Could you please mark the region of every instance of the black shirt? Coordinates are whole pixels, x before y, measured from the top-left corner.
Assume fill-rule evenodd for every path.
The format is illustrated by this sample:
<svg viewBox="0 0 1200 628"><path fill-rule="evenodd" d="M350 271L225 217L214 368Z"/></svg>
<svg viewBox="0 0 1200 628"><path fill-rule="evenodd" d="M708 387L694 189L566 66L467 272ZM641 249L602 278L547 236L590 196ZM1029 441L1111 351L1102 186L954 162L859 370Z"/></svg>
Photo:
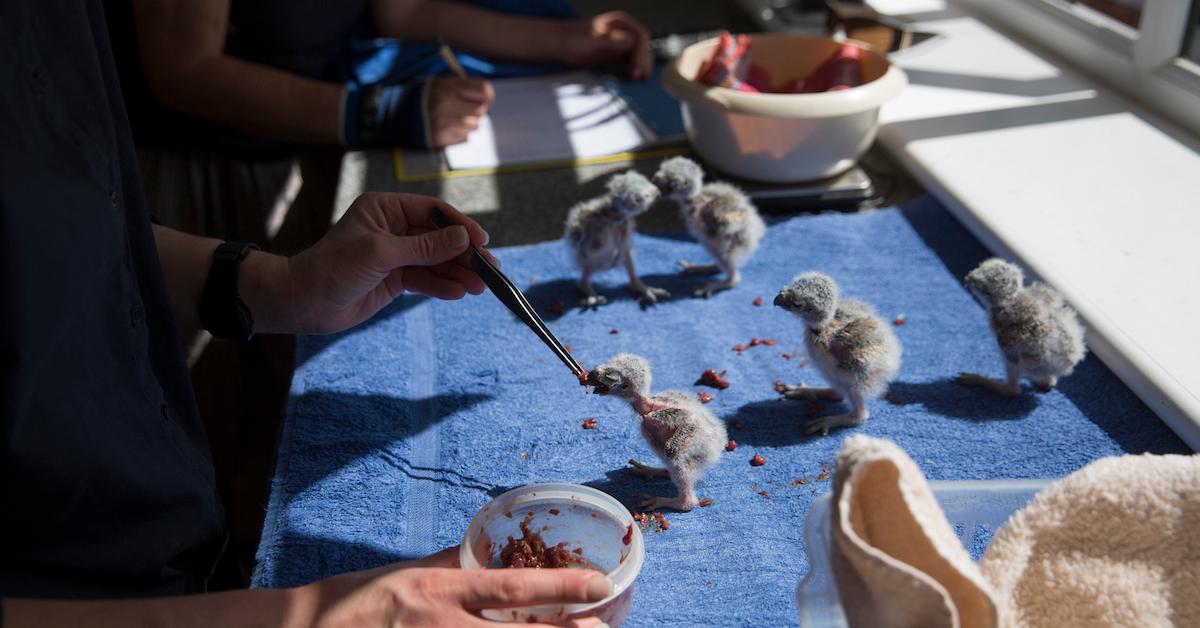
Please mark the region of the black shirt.
<svg viewBox="0 0 1200 628"><path fill-rule="evenodd" d="M115 597L176 594L200 591L223 542L223 521L210 458L171 313L144 200L100 1L4 0L0 3L0 174L0 482L0 596L55 597Z"/></svg>

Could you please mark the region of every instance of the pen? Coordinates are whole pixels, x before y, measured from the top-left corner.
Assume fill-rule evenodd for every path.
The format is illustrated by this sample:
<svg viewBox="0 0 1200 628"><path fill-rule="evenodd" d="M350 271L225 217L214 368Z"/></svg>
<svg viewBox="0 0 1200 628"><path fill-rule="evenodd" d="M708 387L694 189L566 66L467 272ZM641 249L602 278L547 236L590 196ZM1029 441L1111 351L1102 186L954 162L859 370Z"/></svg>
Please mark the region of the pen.
<svg viewBox="0 0 1200 628"><path fill-rule="evenodd" d="M465 79L468 78L465 71L448 45L442 43L439 48L439 53L442 58L451 71L459 78Z"/></svg>

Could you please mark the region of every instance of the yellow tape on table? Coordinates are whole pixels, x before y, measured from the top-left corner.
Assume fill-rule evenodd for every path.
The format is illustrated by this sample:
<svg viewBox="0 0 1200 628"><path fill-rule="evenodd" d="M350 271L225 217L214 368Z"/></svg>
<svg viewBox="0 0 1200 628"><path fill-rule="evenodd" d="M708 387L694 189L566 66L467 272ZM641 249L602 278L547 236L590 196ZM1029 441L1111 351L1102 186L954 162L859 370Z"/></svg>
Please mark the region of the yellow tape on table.
<svg viewBox="0 0 1200 628"><path fill-rule="evenodd" d="M534 162L502 165L491 167L411 173L406 172L404 161L404 151L400 149L393 150L395 179L399 182L410 182L460 178L475 176L500 174L512 172L522 172L638 160L667 157L688 153L687 145L680 145L585 158L567 158Z"/></svg>

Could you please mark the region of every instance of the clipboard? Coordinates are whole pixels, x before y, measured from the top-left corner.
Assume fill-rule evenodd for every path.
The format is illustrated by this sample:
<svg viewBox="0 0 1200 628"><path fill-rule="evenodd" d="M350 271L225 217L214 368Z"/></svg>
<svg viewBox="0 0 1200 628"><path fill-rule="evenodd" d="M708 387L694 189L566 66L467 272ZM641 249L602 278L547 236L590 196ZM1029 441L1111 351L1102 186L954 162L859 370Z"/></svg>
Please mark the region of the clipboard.
<svg viewBox="0 0 1200 628"><path fill-rule="evenodd" d="M632 82L580 72L494 80L497 98L484 122L466 143L440 151L394 150L394 175L398 182L425 181L659 158L687 153L683 124L678 103L662 89L657 79L660 66L648 82Z"/></svg>

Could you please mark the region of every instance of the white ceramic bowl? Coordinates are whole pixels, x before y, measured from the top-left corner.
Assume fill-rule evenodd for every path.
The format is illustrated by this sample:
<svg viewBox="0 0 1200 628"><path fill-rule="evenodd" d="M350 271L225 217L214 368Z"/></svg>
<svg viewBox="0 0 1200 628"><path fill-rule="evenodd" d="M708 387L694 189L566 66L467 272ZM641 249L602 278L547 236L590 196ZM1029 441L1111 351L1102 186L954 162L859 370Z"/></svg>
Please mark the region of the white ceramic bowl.
<svg viewBox="0 0 1200 628"><path fill-rule="evenodd" d="M463 569L499 568L499 550L509 536L521 538L520 522L528 517L530 529L539 531L550 546L565 541L570 549L581 548L583 557L595 567L605 572L613 583L613 594L597 603L487 610L483 611L484 618L500 621L534 621L561 623L573 618L597 616L611 626L619 626L627 615L631 604L635 580L640 572L644 557L643 541L640 527L621 503L604 492L583 485L559 483L543 483L521 486L496 497L482 508L471 521L460 546L460 561Z"/></svg>
<svg viewBox="0 0 1200 628"><path fill-rule="evenodd" d="M834 176L850 168L875 140L879 106L899 93L907 83L906 75L882 54L865 45L845 41L863 49L864 84L843 91L797 94L749 93L702 84L693 80L703 62L710 57L719 40L714 38L689 46L661 75L664 88L680 101L686 130L694 150L709 164L727 173L750 180L780 183L815 180ZM752 34L752 60L766 70L775 84L808 76L822 61L830 57L843 43L827 38L782 34Z"/></svg>

